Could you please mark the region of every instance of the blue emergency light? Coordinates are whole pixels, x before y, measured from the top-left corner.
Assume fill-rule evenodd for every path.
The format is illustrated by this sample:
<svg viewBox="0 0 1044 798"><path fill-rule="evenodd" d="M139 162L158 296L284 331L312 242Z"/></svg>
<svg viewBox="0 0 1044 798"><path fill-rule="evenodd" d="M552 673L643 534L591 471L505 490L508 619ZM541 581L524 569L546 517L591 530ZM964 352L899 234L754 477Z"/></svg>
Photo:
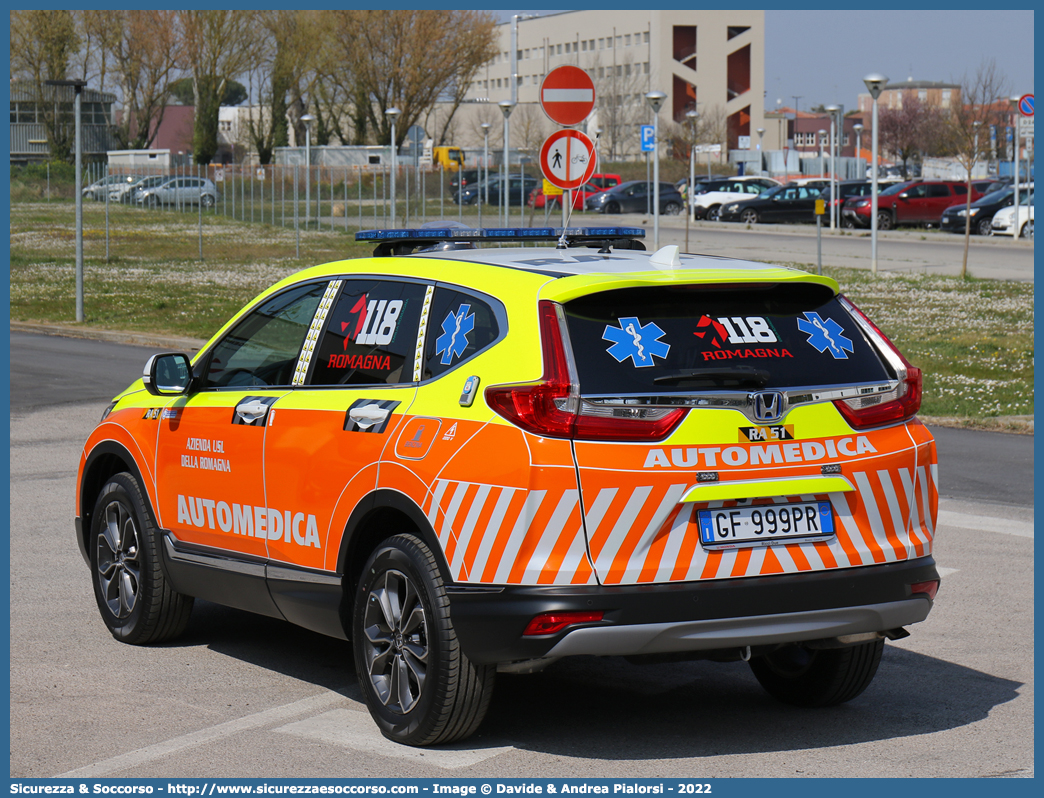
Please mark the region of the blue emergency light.
<svg viewBox="0 0 1044 798"><path fill-rule="evenodd" d="M470 228L454 226L438 227L426 225L422 228L362 230L355 234L356 241L372 241L378 244L374 251L374 257L400 256L410 254L417 249L448 245L444 248L465 248L487 243L554 241L569 247L613 246L619 249L645 249L641 241L645 236L644 228L611 226L601 227L537 228L521 227L499 228Z"/></svg>

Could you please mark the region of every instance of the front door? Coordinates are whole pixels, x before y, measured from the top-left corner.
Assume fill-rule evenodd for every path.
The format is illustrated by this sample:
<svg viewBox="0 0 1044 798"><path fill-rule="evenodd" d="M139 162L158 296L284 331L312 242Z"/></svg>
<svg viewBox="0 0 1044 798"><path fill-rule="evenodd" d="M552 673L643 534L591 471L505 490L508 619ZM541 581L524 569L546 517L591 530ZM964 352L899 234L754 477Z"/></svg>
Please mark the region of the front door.
<svg viewBox="0 0 1044 798"><path fill-rule="evenodd" d="M302 345L326 286L326 281L296 286L271 297L239 321L196 367L201 389L176 401L163 413L158 440L156 469L160 523L180 541L258 558L267 557L267 538L274 521L264 497L263 458L266 429L275 400L290 391Z"/></svg>

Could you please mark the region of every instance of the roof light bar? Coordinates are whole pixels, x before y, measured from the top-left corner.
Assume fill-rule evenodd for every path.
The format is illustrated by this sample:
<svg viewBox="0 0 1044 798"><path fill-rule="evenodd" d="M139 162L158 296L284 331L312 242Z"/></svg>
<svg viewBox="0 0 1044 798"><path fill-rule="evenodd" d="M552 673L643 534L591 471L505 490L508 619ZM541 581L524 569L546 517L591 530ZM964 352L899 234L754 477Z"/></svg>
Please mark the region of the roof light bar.
<svg viewBox="0 0 1044 798"><path fill-rule="evenodd" d="M568 246L581 246L602 245L608 242L634 242L645 237L645 230L640 227L604 227L534 228L522 227L470 229L428 227L417 229L379 229L358 231L355 236L356 241L370 241L379 243L374 252L375 257L410 254L418 247L436 245L442 243L456 243L467 242L476 243L521 242L543 240L556 242L564 238ZM645 248L640 246L627 248Z"/></svg>

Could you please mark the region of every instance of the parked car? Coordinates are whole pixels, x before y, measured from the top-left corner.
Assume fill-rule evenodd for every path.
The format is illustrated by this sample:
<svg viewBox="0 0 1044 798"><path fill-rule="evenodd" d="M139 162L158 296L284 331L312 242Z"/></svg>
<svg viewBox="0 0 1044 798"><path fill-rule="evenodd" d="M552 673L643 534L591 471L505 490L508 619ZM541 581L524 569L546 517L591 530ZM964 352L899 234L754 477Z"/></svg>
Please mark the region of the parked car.
<svg viewBox="0 0 1044 798"><path fill-rule="evenodd" d="M450 182L451 192L457 191L462 186L473 185L483 178L484 170L480 169L467 169L463 170L450 172L451 178ZM493 166L489 170L491 177L497 174L497 167Z"/></svg>
<svg viewBox="0 0 1044 798"><path fill-rule="evenodd" d="M725 203L744 200L758 195L767 190L781 185L780 181L765 177L755 176L740 176L717 181L710 181L696 186L691 199L691 205L695 219L705 218L711 221L716 221L721 207Z"/></svg>
<svg viewBox="0 0 1044 798"><path fill-rule="evenodd" d="M897 184L878 194L878 218L877 225L879 230L888 230L902 224L940 224L943 213L947 208L965 199L968 191L967 184L959 181L911 181ZM855 227L864 228L870 227L872 201L870 196L847 201L842 209L843 219ZM982 196L973 186L971 200L975 201Z"/></svg>
<svg viewBox="0 0 1044 798"><path fill-rule="evenodd" d="M757 197L742 201L730 203L723 207L719 216L720 221L738 221L749 224L761 222L814 222L815 199L821 199L821 190L813 186L785 185L766 191Z"/></svg>
<svg viewBox="0 0 1044 798"><path fill-rule="evenodd" d="M120 174L116 175L109 175L94 182L82 189L82 196L86 199L92 199L96 201L104 201L107 192L109 192L111 201L111 192L118 187L130 185L140 179L140 175L129 175Z"/></svg>
<svg viewBox="0 0 1044 798"><path fill-rule="evenodd" d="M902 639L931 613L941 582L933 551L938 512L937 456L932 434L918 419L923 376L829 277L765 263L680 253L676 245L643 252L643 229L601 226L592 230L368 230L355 236L376 246L373 256L313 266L283 279L246 305L194 355L169 351L151 356L140 378L114 398L79 450L74 509L75 544L84 560L83 603L94 597L99 618L117 642L153 647L147 658L179 658L176 638L190 628L195 599L280 619L345 642L358 690L380 732L400 745L450 744L476 732L489 708L498 673L534 673L567 656L632 656L748 663L759 684L782 704L821 708L851 701L872 684L888 640ZM201 635L219 649L233 636L258 657L280 643L208 605ZM728 674L712 688L716 705L734 688L750 724L807 725L811 716L755 704L742 680ZM890 699L901 713L911 666L932 665L927 656L902 653L882 675L891 683L856 712L862 716ZM116 674L123 653L98 646L90 666ZM269 682L245 686L252 702L265 707L282 701ZM683 689L673 701L681 713L699 712L702 692ZM154 684L151 706L176 699L185 686ZM81 615L84 635L101 634Z"/></svg>
<svg viewBox="0 0 1044 798"><path fill-rule="evenodd" d="M479 201L480 196L484 200L488 197L489 205L499 205L503 181L503 177L498 175L490 175L488 189L488 193L484 181L479 181L465 186L462 190L455 193L453 199L456 204L471 205ZM524 183L521 175L513 174L508 177L508 201L511 206L518 207L537 188L542 185L541 181L526 174Z"/></svg>
<svg viewBox="0 0 1044 798"><path fill-rule="evenodd" d="M852 181L840 181L834 184L834 199L833 204L839 208L842 208L846 200L852 197L870 196L872 189L872 182L864 180L854 180ZM819 199L825 199L826 217L829 220L831 201L831 191L830 182L826 180L826 185L821 188ZM846 224L842 218L839 210L839 223L845 227L851 227L851 224Z"/></svg>
<svg viewBox="0 0 1044 798"><path fill-rule="evenodd" d="M971 220L970 229L972 233L985 236L992 235L992 220L997 211L1014 204L1014 186L1007 186L989 193L971 203L970 208L963 201L944 210L940 225L941 229L964 234L966 225L965 220L970 214ZM1032 183L1019 188L1023 190L1032 190Z"/></svg>
<svg viewBox="0 0 1044 798"><path fill-rule="evenodd" d="M146 177L141 177L130 183L120 183L110 188L110 202L132 203L136 201L138 193L146 189L158 186L170 179L166 174Z"/></svg>
<svg viewBox="0 0 1044 798"><path fill-rule="evenodd" d="M653 195L653 184L638 180L625 182L612 188L589 197L584 204L586 210L612 214L627 213L644 213L652 207ZM659 192L660 214L671 215L680 213L683 207L684 200L673 184L661 181Z"/></svg>
<svg viewBox="0 0 1044 798"><path fill-rule="evenodd" d="M139 191L136 195L135 203L152 207L167 204L194 204L201 203L205 207L211 207L216 203L217 195L216 185L209 179L193 177L168 178L156 185Z"/></svg>
<svg viewBox="0 0 1044 798"><path fill-rule="evenodd" d="M1012 236L1017 228L1019 237L1028 238L1034 238L1034 200L1035 194L1030 194L1020 199L1018 210L1018 222L1014 222L1016 209L1013 205L999 211L994 215L991 225L993 235L999 235Z"/></svg>
<svg viewBox="0 0 1044 798"><path fill-rule="evenodd" d="M588 197L607 189L614 187L622 182L620 175L612 174L595 174L587 184L573 191L573 210L582 210ZM530 195L529 204L536 209L542 209L548 203L543 191L543 184ZM553 208L562 208L562 196L553 196L550 201Z"/></svg>

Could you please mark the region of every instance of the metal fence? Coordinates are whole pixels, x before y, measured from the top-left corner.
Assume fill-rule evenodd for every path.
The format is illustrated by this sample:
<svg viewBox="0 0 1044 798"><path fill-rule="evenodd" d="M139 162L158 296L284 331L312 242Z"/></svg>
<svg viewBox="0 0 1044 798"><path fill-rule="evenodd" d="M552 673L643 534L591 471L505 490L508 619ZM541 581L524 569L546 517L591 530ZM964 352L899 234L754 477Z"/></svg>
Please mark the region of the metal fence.
<svg viewBox="0 0 1044 798"><path fill-rule="evenodd" d="M414 227L429 221L448 219L489 224L526 222L525 216L533 217L526 202L520 208L517 197L507 209L508 220L503 219L504 209L477 202L464 206L454 203L457 172L399 164L394 179L390 165L343 166L251 165L197 165L167 168L110 167L104 163L86 166L83 183L86 199L109 202L118 201L152 211L182 213L198 211L199 215L219 215L245 222L317 230L345 230L381 227ZM156 192L162 179L173 180L190 177L209 181L197 196L187 196L185 190ZM140 190L118 192L99 183L118 176L155 179L142 185ZM496 175L496 167L490 169L491 179ZM527 176L537 176L531 166ZM525 174L524 167L511 174Z"/></svg>

